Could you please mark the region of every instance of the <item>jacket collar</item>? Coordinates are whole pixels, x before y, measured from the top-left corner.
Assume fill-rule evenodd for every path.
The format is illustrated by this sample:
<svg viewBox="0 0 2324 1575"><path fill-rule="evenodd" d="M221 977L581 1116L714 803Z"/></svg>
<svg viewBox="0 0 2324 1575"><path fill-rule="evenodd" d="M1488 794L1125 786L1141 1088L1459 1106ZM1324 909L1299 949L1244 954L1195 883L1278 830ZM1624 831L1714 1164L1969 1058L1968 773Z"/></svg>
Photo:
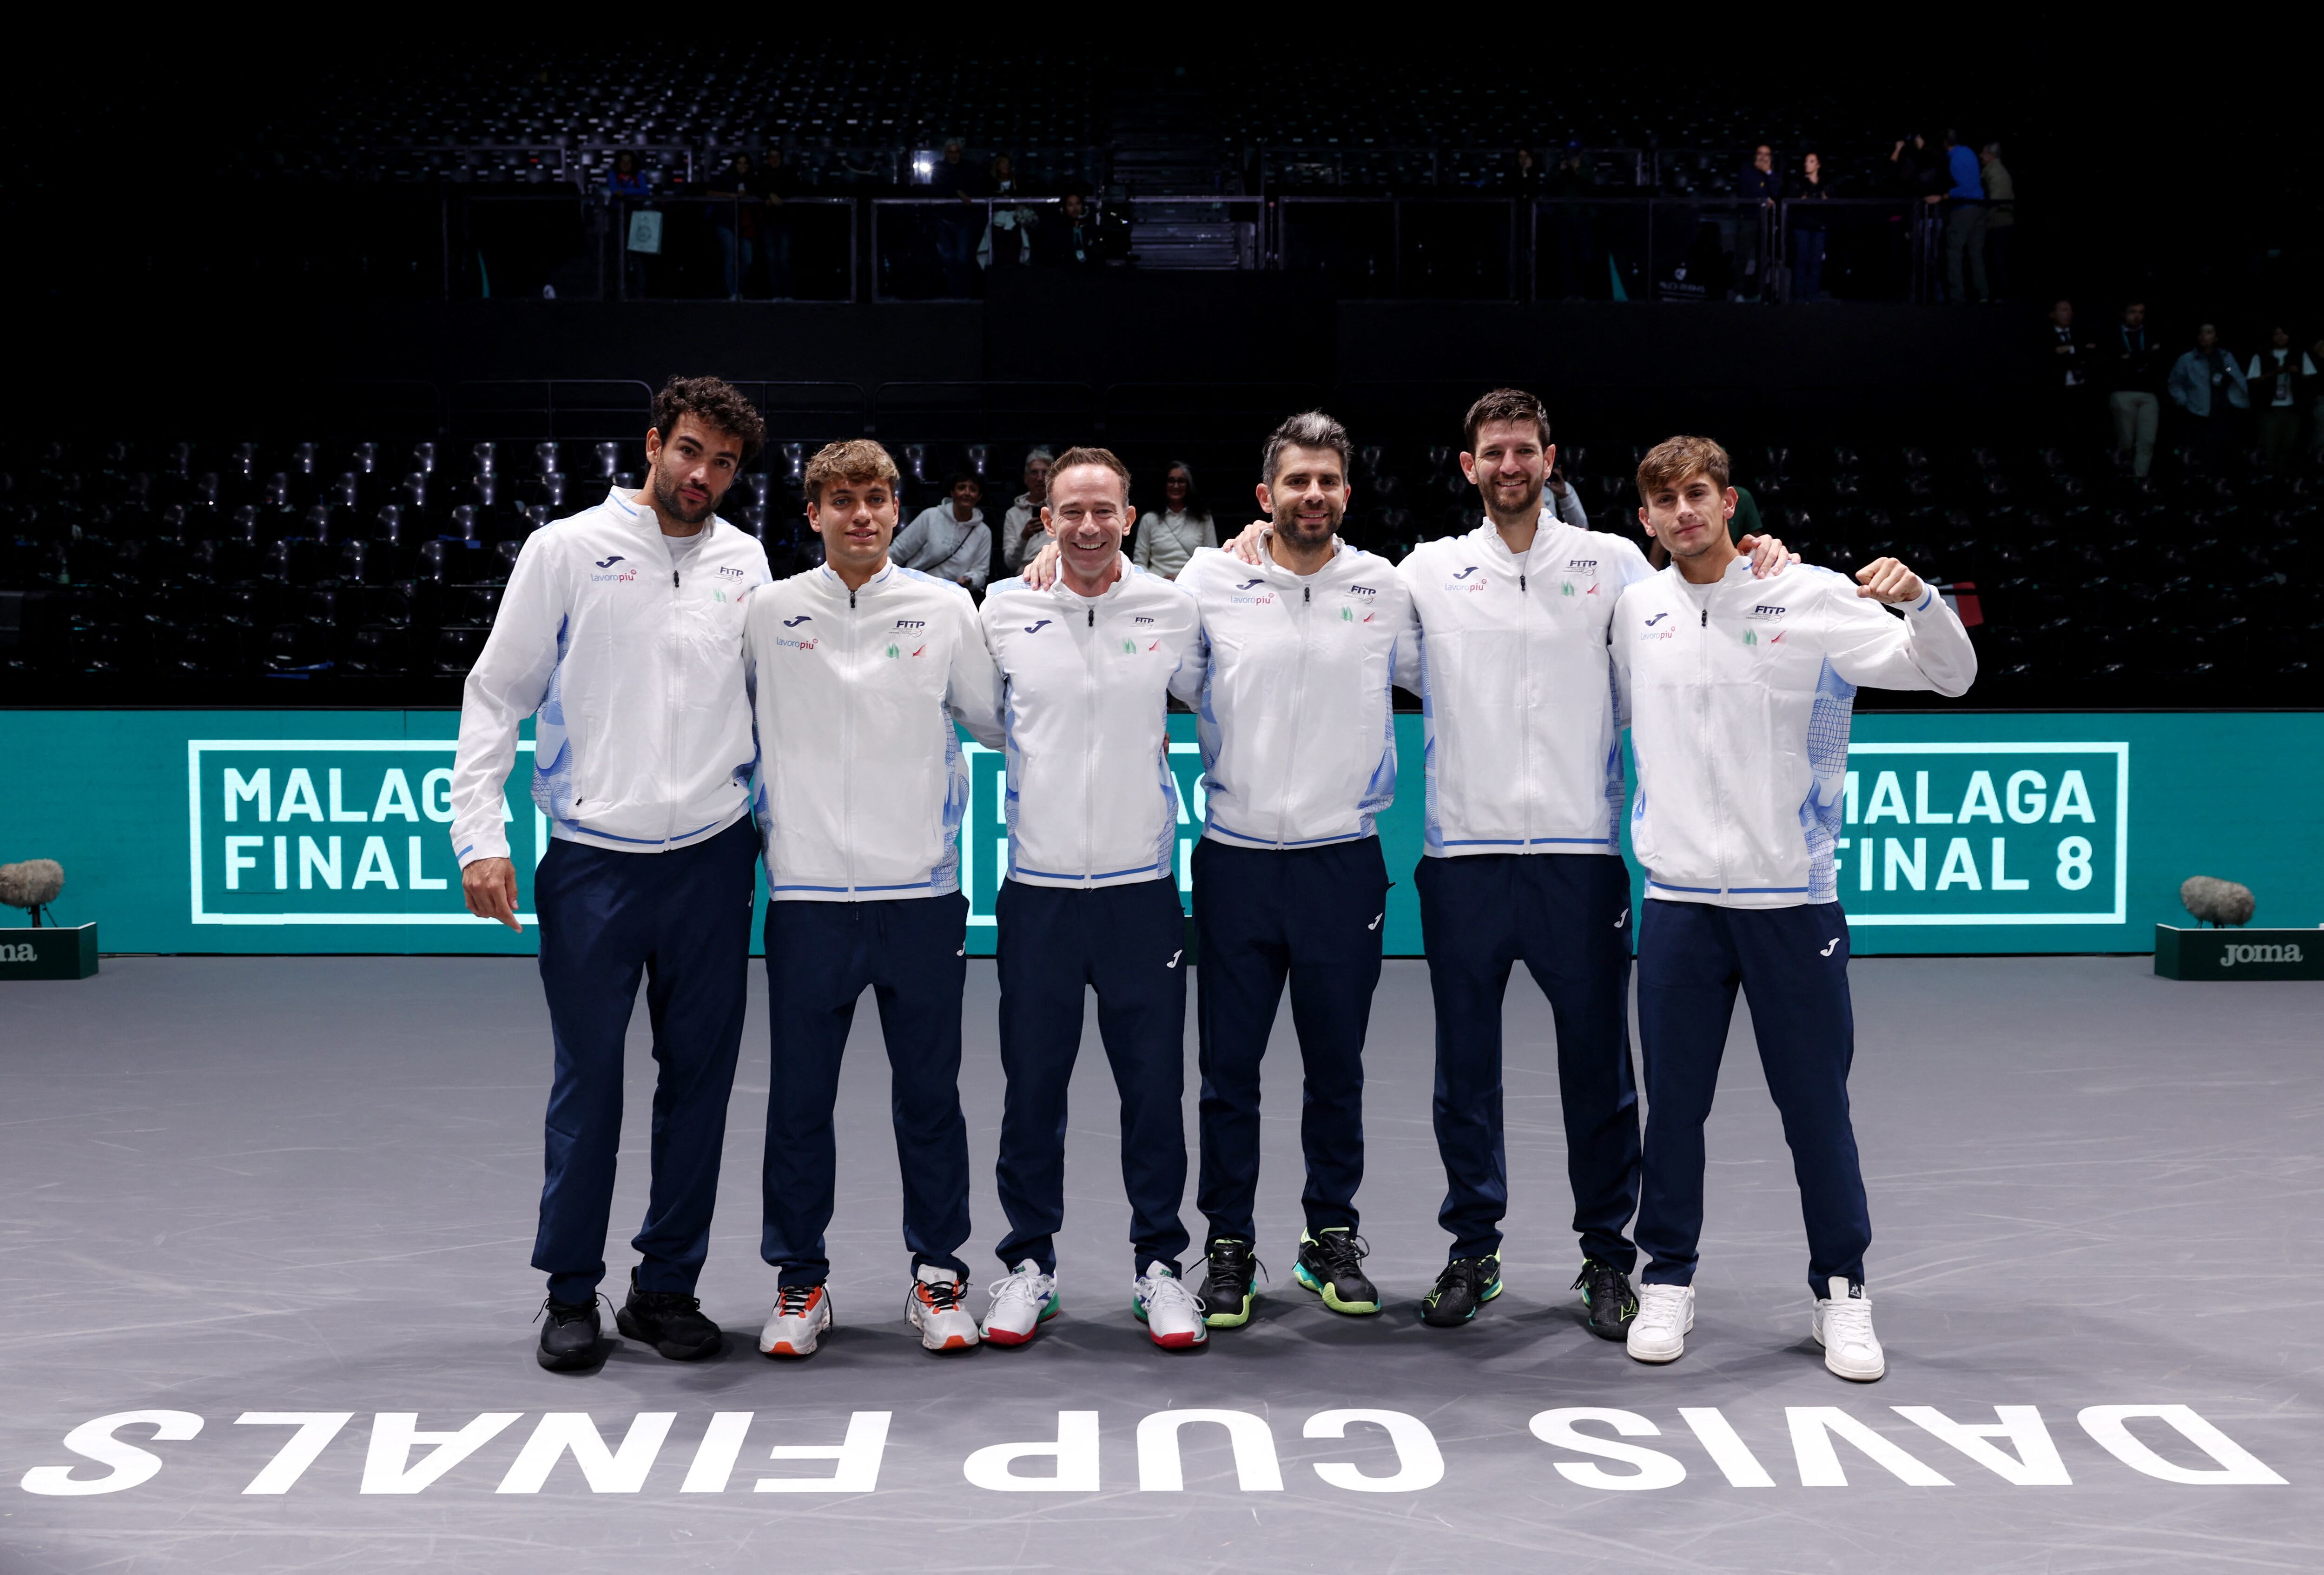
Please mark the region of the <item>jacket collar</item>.
<svg viewBox="0 0 2324 1575"><path fill-rule="evenodd" d="M825 563L817 566L815 571L818 584L829 594L842 598L848 594L847 584ZM898 566L891 558L879 572L867 580L861 590L864 592L885 588L899 573Z"/></svg>
<svg viewBox="0 0 2324 1575"><path fill-rule="evenodd" d="M1095 598L1084 597L1070 588L1061 570L1048 588L1048 594L1070 605L1076 603L1085 605L1114 599L1130 583L1132 575L1139 572L1126 556L1118 552L1117 561L1120 566L1120 572L1110 585Z"/></svg>
<svg viewBox="0 0 2324 1575"><path fill-rule="evenodd" d="M1519 565L1520 556L1511 551L1489 515L1469 534L1479 549L1496 564L1514 569ZM1535 539L1522 561L1528 565L1536 555L1554 556L1554 549L1547 555L1543 554L1543 548L1565 528L1564 524L1545 505L1537 522Z"/></svg>
<svg viewBox="0 0 2324 1575"><path fill-rule="evenodd" d="M659 542L663 539L658 517L651 509L637 504L630 489L614 486L609 489L606 505L615 516ZM700 533L706 546L724 523L715 513L705 523Z"/></svg>
<svg viewBox="0 0 2324 1575"><path fill-rule="evenodd" d="M1333 555L1314 575L1301 576L1276 561L1270 549L1262 551L1262 562L1254 568L1237 561L1235 567L1252 570L1273 584L1286 586L1304 584L1319 585L1328 582L1347 570L1359 551L1342 539L1337 542Z"/></svg>

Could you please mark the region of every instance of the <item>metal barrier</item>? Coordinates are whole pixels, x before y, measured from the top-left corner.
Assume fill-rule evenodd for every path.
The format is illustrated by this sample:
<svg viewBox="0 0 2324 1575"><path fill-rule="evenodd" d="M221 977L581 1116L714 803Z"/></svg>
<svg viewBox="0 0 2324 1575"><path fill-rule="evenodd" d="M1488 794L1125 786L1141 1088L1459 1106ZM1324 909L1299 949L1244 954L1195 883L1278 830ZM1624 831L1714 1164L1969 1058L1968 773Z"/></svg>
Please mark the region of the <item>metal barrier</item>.
<svg viewBox="0 0 2324 1575"><path fill-rule="evenodd" d="M736 196L673 195L622 199L574 190L477 194L450 190L395 223L340 225L330 244L355 259L337 271L356 280L392 265L396 291L457 299L974 301L996 271L1019 265L1283 272L1318 277L1339 296L1400 299L1805 301L1814 300L1929 301L1938 299L1946 206L1900 197L1780 200L1668 195L1318 195L1130 197L1089 205L1080 231L1069 231L1064 198L789 197L773 207ZM410 228L433 220L438 263L417 262Z"/></svg>

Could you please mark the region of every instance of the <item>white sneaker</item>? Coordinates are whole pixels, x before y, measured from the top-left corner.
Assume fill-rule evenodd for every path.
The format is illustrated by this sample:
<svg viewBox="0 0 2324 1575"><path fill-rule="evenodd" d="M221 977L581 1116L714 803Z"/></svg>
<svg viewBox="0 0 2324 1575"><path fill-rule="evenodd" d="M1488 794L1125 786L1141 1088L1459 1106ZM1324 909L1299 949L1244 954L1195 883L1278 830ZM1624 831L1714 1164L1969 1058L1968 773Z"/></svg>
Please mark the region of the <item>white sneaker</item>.
<svg viewBox="0 0 2324 1575"><path fill-rule="evenodd" d="M1874 1330L1869 1295L1860 1284L1853 1285L1843 1276L1832 1276L1828 1280L1829 1296L1817 1302L1812 1314L1811 1334L1824 1348L1826 1367L1839 1376L1856 1382L1873 1382L1885 1376L1885 1355Z"/></svg>
<svg viewBox="0 0 2324 1575"><path fill-rule="evenodd" d="M1043 1272L1034 1261L1027 1259L989 1288L990 1302L981 1336L986 1343L1011 1348L1031 1342L1041 1324L1061 1311L1055 1275Z"/></svg>
<svg viewBox="0 0 2324 1575"><path fill-rule="evenodd" d="M953 1271L926 1264L918 1270L908 1294L907 1311L912 1325L919 1330L924 1347L932 1351L972 1350L980 1341L976 1320L963 1304L967 1287L964 1279Z"/></svg>
<svg viewBox="0 0 2324 1575"><path fill-rule="evenodd" d="M1659 1364L1676 1360L1683 1352L1683 1337L1693 1327L1694 1294L1692 1287L1644 1283L1637 1287L1638 1309L1627 1335L1627 1353L1637 1361Z"/></svg>
<svg viewBox="0 0 2324 1575"><path fill-rule="evenodd" d="M1199 1348L1207 1344L1208 1334L1204 1302L1162 1263L1148 1264L1147 1273L1133 1282L1135 1315L1147 1325L1149 1336L1157 1346L1172 1349Z"/></svg>
<svg viewBox="0 0 2324 1575"><path fill-rule="evenodd" d="M760 1338L759 1349L770 1357L801 1357L813 1354L817 1348L820 1334L833 1326L832 1301L825 1285L789 1285L781 1288Z"/></svg>

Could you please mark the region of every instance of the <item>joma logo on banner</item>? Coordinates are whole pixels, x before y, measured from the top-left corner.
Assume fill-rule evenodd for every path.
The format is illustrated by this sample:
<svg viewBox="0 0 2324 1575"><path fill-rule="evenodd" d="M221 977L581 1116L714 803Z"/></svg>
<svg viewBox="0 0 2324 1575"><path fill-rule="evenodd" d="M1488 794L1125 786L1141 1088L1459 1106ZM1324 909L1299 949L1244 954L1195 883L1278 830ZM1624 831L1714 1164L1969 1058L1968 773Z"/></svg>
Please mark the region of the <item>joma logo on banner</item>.
<svg viewBox="0 0 2324 1575"><path fill-rule="evenodd" d="M2126 922L2128 856L2129 746L2126 743L1975 744L1924 743L1853 745L1845 785L1845 826L1837 844L1840 897L1853 925L2116 924Z"/></svg>
<svg viewBox="0 0 2324 1575"><path fill-rule="evenodd" d="M466 913L448 836L452 740L196 740L188 743L191 920L194 923L253 925L486 924ZM503 808L520 868L520 906L530 907L530 873L548 844L545 819L526 801L522 817L510 803ZM512 776L512 792L528 791L525 760ZM517 749L527 757L534 746L523 741Z"/></svg>

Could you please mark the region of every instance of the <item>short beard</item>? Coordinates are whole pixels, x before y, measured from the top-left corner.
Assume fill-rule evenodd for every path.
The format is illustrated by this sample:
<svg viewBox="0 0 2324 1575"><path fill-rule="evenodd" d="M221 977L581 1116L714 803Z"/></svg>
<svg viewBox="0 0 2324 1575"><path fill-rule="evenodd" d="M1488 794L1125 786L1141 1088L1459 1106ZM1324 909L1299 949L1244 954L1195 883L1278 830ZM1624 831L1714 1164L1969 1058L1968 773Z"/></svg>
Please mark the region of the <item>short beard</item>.
<svg viewBox="0 0 2324 1575"><path fill-rule="evenodd" d="M654 480L653 494L657 505L665 515L684 524L699 525L709 518L715 510L715 500L706 501L696 510L688 513L677 488L663 471L657 470Z"/></svg>
<svg viewBox="0 0 2324 1575"><path fill-rule="evenodd" d="M1319 532L1311 536L1303 533L1303 529L1290 511L1286 510L1272 525L1274 532L1294 549L1313 550L1328 544L1336 534L1337 527L1343 516L1342 512L1333 512Z"/></svg>
<svg viewBox="0 0 2324 1575"><path fill-rule="evenodd" d="M1543 493L1545 489L1545 484L1535 484L1526 498L1513 513L1517 515L1519 523L1530 523L1536 519L1541 512ZM1492 493L1489 486L1480 486L1480 497L1485 501L1488 516L1493 515Z"/></svg>

